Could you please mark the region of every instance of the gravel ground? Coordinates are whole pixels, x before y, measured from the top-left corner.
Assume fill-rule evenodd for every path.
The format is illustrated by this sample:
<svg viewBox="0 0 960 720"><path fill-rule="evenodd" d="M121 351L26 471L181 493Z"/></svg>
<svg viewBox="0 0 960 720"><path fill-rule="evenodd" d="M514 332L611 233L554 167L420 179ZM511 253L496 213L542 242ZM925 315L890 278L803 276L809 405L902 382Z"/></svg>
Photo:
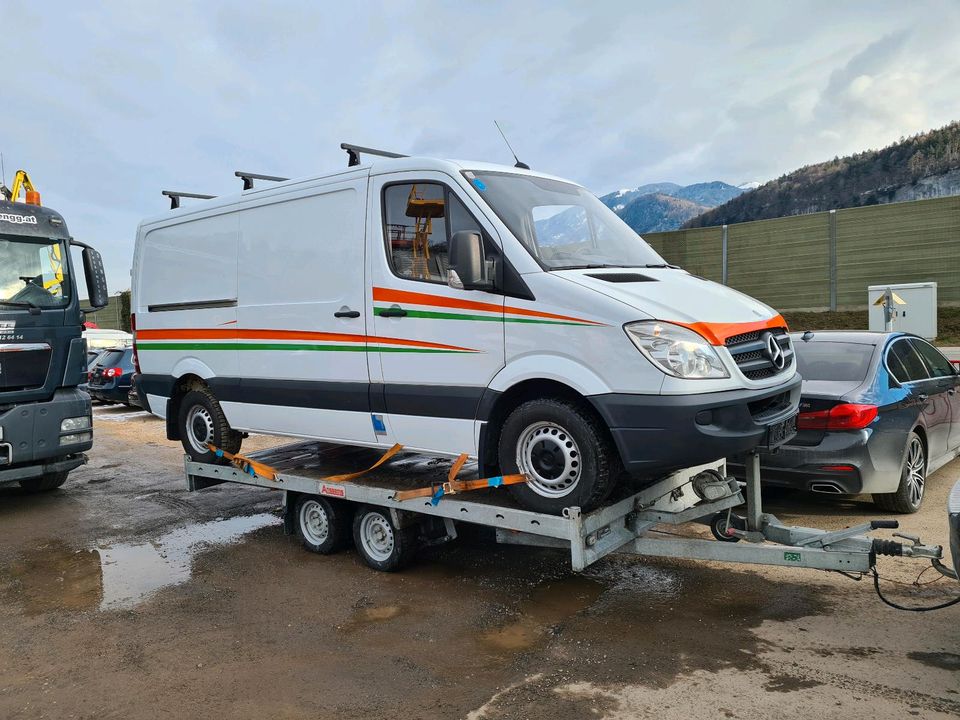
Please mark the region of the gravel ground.
<svg viewBox="0 0 960 720"><path fill-rule="evenodd" d="M281 531L278 493L227 485L189 494L184 487L180 445L165 440L160 420L113 407L96 409L96 448L63 488L38 497L0 488L0 718L451 718L712 717L745 718L955 717L960 714L960 606L927 614L899 612L882 605L869 584L822 572L620 557L607 558L580 575L572 574L559 551L494 545L488 531L466 527L456 543L422 552L416 565L401 574L374 573L350 551L328 557L312 556ZM788 522L836 528L882 516L864 498L847 501L771 492L765 508ZM931 478L923 512L901 519L902 529L931 543L945 541L945 497L960 467L955 461ZM920 588L885 584L896 598L929 604L959 590L945 580ZM911 582L924 565L884 558L879 570L894 581ZM267 447L278 440L253 436L243 449Z"/></svg>

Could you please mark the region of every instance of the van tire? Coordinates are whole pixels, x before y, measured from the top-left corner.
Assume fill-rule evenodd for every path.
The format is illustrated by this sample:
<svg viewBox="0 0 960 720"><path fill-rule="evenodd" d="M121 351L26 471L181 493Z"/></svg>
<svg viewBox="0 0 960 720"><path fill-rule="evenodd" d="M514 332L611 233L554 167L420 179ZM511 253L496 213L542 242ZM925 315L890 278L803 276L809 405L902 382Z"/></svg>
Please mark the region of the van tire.
<svg viewBox="0 0 960 720"><path fill-rule="evenodd" d="M194 462L215 463L220 461L211 450L201 450L200 446L203 441L207 442L226 452L236 453L241 449L242 435L231 428L218 401L208 387L202 386L191 390L185 394L180 403L178 418L178 426L181 443L185 452Z"/></svg>
<svg viewBox="0 0 960 720"><path fill-rule="evenodd" d="M508 487L521 506L537 512L560 514L564 508L578 506L585 512L595 508L609 497L622 471L619 456L601 420L580 404L569 400L548 398L526 401L510 413L503 425L498 451L500 468L504 475L519 473L522 455L527 473L538 479Z"/></svg>
<svg viewBox="0 0 960 720"><path fill-rule="evenodd" d="M64 484L67 479L69 471L54 472L48 473L38 477L20 480L19 484L22 489L29 493L33 493L49 491L58 488Z"/></svg>

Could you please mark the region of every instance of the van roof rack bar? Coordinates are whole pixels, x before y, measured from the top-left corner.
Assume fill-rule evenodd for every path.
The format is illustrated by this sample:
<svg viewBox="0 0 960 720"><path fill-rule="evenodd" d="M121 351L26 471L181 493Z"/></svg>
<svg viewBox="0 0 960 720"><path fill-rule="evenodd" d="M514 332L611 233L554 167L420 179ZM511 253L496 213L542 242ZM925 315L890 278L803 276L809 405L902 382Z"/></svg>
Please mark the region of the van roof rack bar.
<svg viewBox="0 0 960 720"><path fill-rule="evenodd" d="M181 198L201 199L213 199L217 196L212 195L191 193L187 192L180 192L165 190L161 192L163 196L170 197L170 210L178 209L180 206L180 202Z"/></svg>
<svg viewBox="0 0 960 720"><path fill-rule="evenodd" d="M348 152L348 167L360 165L360 153L390 158L399 158L408 157L407 155L381 150L354 145L346 143L341 143L340 148Z"/></svg>
<svg viewBox="0 0 960 720"><path fill-rule="evenodd" d="M262 180L276 182L281 182L289 180L290 178L240 171L236 171L235 176L243 180L243 191L253 189L254 185L254 180Z"/></svg>

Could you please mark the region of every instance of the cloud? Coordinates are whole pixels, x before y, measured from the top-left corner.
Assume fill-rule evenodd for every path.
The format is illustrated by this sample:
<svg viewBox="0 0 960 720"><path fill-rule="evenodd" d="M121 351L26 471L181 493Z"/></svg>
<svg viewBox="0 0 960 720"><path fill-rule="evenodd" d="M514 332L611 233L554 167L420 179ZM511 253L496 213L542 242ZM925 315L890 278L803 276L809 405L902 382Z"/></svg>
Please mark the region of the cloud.
<svg viewBox="0 0 960 720"><path fill-rule="evenodd" d="M48 203L62 212L74 234L102 249L112 290L126 288L138 219L166 212L160 190L169 188L220 194L238 191L237 169L296 177L338 169L347 162L338 143L348 141L400 151L513 163L491 121L499 119L521 159L542 170L580 181L598 193L652 181L763 180L819 160L880 145L960 117L959 5L953 2L739 3L531 2L335 4L293 0L269 5L218 0L185 0L177 3L47 4L7 3L3 12L5 57L30 58L4 77L0 142L8 170L21 166L30 170Z"/></svg>

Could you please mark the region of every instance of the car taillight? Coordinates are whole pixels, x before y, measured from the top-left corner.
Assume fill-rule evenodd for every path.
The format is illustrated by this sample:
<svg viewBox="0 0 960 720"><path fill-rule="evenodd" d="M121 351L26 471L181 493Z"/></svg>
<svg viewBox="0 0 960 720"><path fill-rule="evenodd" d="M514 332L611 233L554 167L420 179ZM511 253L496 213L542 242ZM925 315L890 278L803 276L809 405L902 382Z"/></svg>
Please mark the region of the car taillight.
<svg viewBox="0 0 960 720"><path fill-rule="evenodd" d="M136 325L135 313L131 313L130 317L131 331L133 336L132 349L132 360L136 373L141 373L140 369L137 348Z"/></svg>
<svg viewBox="0 0 960 720"><path fill-rule="evenodd" d="M836 405L828 410L799 413L797 420L797 429L802 430L837 430L860 429L867 427L877 416L878 410L876 405L854 404L845 404Z"/></svg>
<svg viewBox="0 0 960 720"><path fill-rule="evenodd" d="M122 374L122 370L118 366L113 368L107 368L102 371L102 376L107 378L116 377L120 377Z"/></svg>

